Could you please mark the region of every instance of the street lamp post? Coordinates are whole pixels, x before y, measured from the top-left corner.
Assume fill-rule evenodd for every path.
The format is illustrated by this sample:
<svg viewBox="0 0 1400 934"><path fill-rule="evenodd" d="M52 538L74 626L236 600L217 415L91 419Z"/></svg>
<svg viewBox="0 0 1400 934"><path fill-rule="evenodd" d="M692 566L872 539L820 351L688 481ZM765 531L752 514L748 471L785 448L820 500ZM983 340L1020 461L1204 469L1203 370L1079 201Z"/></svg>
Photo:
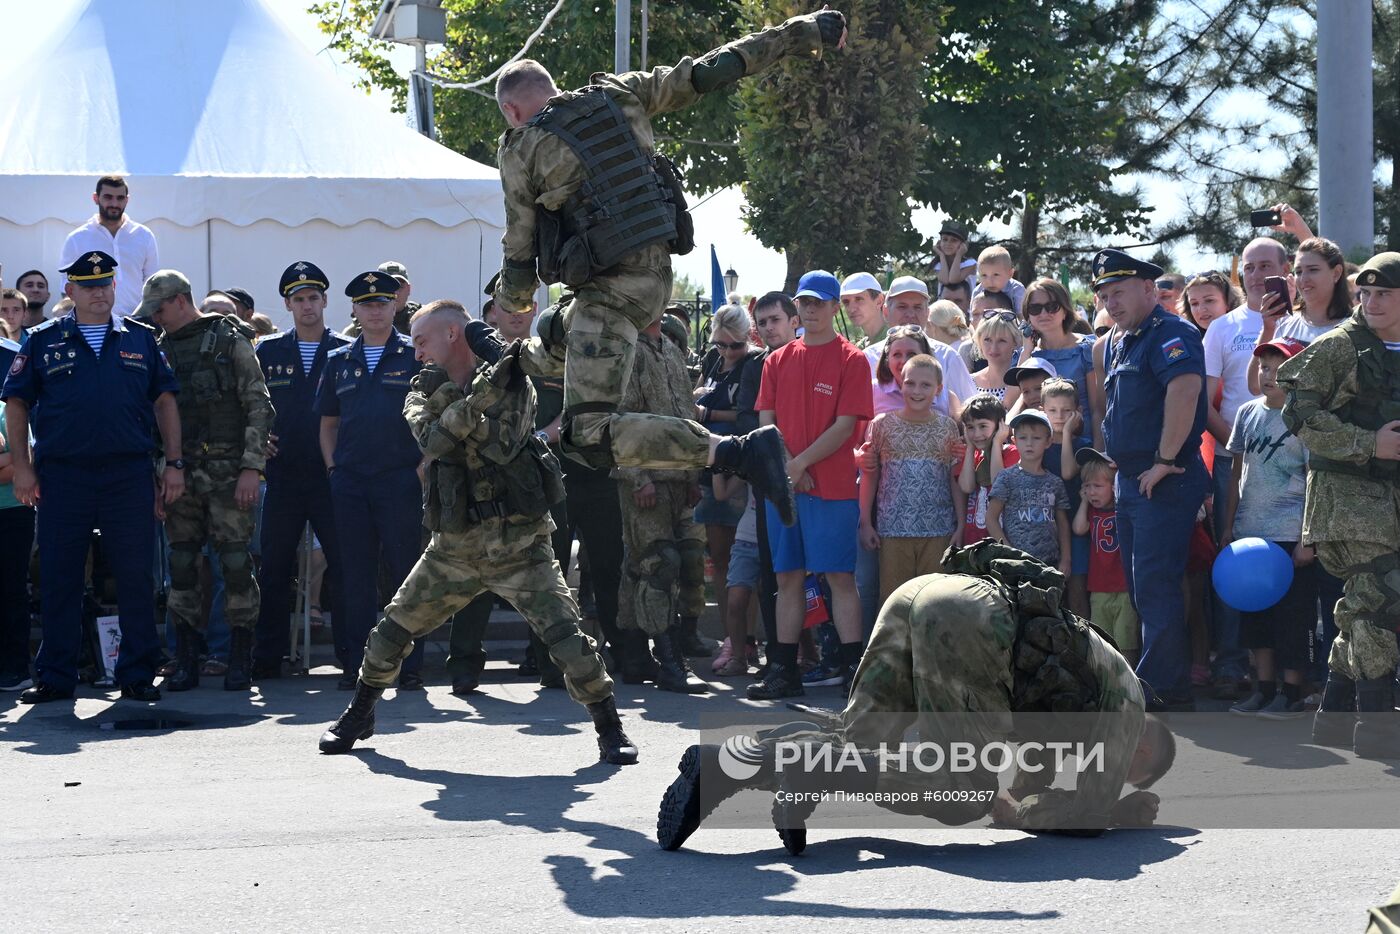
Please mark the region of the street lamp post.
<svg viewBox="0 0 1400 934"><path fill-rule="evenodd" d="M731 267L725 271L722 277L725 286L726 294L726 298L736 291L739 277L737 272Z"/></svg>

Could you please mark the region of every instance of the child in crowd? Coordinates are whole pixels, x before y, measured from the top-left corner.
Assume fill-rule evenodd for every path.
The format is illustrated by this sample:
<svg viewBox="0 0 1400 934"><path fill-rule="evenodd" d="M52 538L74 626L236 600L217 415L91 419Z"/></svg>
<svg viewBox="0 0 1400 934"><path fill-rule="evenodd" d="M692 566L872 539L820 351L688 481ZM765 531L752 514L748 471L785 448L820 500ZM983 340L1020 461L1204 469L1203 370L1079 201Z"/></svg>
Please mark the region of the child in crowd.
<svg viewBox="0 0 1400 934"><path fill-rule="evenodd" d="M1289 589L1277 604L1260 612L1241 612L1241 645L1252 650L1257 679L1255 691L1249 698L1231 707L1232 714L1287 720L1304 715L1302 687L1310 640L1317 621L1318 582L1315 549L1301 543L1308 454L1301 441L1285 427L1281 412L1286 393L1277 384L1278 367L1306 346L1296 340L1284 339L1260 345L1253 353L1259 360L1259 376L1263 397L1245 402L1237 411L1227 446L1233 456L1233 470L1221 539L1222 545L1237 538L1258 537L1277 544L1293 556L1294 576ZM1283 668L1283 692L1277 693L1276 668Z"/></svg>
<svg viewBox="0 0 1400 934"><path fill-rule="evenodd" d="M958 473L959 488L966 500L962 539L963 545L970 545L987 537L986 517L989 493L996 478L1005 468L1016 464L1019 456L1016 447L1008 442L1010 428L1005 423L1005 407L994 396L976 395L962 409L960 418L966 437L966 449Z"/></svg>
<svg viewBox="0 0 1400 934"><path fill-rule="evenodd" d="M737 525L727 568L727 611L725 617L726 637L719 653L712 663L712 671L716 676L727 677L748 675L750 646L756 644L749 635L751 597L757 592L760 575L760 559L757 532L756 499L743 481L731 475L716 473L713 480L715 498L722 501L746 499L746 506Z"/></svg>
<svg viewBox="0 0 1400 934"><path fill-rule="evenodd" d="M978 285L973 294L974 301L978 294L986 292L1002 292L1009 296L1013 304L1013 310L1019 314L1025 293L1025 286L1013 277L1014 265L1010 254L1005 247L995 245L986 248L979 254L977 262Z"/></svg>
<svg viewBox="0 0 1400 934"><path fill-rule="evenodd" d="M903 367L903 409L877 415L870 425L868 436L876 470L864 472L860 486L860 537L865 548L880 549L880 598L883 603L898 586L918 575L940 572L942 555L950 543L961 541L959 517L966 510L962 492L953 477L954 447L959 437L956 421L931 409L942 387L942 369L932 356L920 354L909 359Z"/></svg>
<svg viewBox="0 0 1400 934"><path fill-rule="evenodd" d="M1117 540L1114 484L1117 472L1116 465L1104 454L1087 446L1076 453L1076 461L1079 466L1082 497L1072 525L1075 537L1086 537L1090 547L1087 580L1091 612L1089 618L1113 638L1124 657L1135 667L1139 658L1141 641L1140 622L1127 592L1126 577Z"/></svg>
<svg viewBox="0 0 1400 934"><path fill-rule="evenodd" d="M1045 469L1044 456L1051 443L1052 429L1049 419L1040 410L1027 410L1012 418L1010 423L1019 455L1019 463L1002 471L993 482L986 515L988 537L1010 544L1069 576L1070 566L1070 539L1069 500L1063 480Z"/></svg>
<svg viewBox="0 0 1400 934"><path fill-rule="evenodd" d="M1083 420L1080 413L1078 388L1072 380L1057 376L1044 380L1040 387L1041 407L1052 425L1052 440L1044 458L1045 468L1065 481L1071 515L1077 513L1080 504L1079 466L1076 459L1076 450L1089 444L1081 435ZM1067 604L1074 613L1088 617L1090 610L1087 582L1090 556L1090 544L1087 535L1073 534L1071 540L1071 567L1067 588Z"/></svg>
<svg viewBox="0 0 1400 934"><path fill-rule="evenodd" d="M1040 409L1042 402L1042 387L1046 380L1059 376L1056 368L1046 360L1035 356L1007 370L1004 379L1007 386L1017 387L1019 391L1017 404L1013 406L1012 415L1020 411L1031 409Z"/></svg>

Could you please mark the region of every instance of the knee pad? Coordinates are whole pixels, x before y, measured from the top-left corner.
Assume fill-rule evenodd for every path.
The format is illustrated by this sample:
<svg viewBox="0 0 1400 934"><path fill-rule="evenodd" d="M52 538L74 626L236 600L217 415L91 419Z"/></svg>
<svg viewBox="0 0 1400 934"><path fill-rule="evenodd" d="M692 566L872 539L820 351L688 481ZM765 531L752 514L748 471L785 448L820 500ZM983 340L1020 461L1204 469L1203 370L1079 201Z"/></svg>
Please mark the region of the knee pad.
<svg viewBox="0 0 1400 934"><path fill-rule="evenodd" d="M171 546L169 561L170 569L171 587L175 590L193 590L199 587L199 570L200 546L194 543L179 543Z"/></svg>
<svg viewBox="0 0 1400 934"><path fill-rule="evenodd" d="M365 656L387 661L399 661L408 656L413 650L414 638L412 633L395 622L392 618L384 616L370 632L365 648Z"/></svg>
<svg viewBox="0 0 1400 934"><path fill-rule="evenodd" d="M237 588L241 587L245 588L254 581L251 556L246 543L226 543L218 547L218 557L225 580L226 586Z"/></svg>

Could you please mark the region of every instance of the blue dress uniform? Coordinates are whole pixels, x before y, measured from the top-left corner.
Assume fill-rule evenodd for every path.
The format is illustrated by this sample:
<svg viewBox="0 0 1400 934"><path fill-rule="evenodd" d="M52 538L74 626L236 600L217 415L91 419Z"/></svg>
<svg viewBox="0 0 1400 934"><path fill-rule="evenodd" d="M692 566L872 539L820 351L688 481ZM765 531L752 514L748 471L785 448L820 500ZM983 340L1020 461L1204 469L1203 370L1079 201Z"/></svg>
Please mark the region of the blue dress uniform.
<svg viewBox="0 0 1400 934"><path fill-rule="evenodd" d="M28 406L40 496L37 512L37 542L43 570L41 582L43 641L35 661L36 681L59 693L71 692L77 684L84 573L93 528L99 529L106 557L116 580L121 638L115 676L124 690L152 683L159 658L152 559L155 547L153 458L156 428L154 402L161 394L178 392L176 378L157 347L155 331L147 325L114 315L107 327L100 355L93 352L72 314L47 321L31 330L9 369L2 398L21 400ZM96 250L62 270L80 287L103 286L113 280L116 260Z"/></svg>
<svg viewBox="0 0 1400 934"><path fill-rule="evenodd" d="M305 368L296 330L259 340L256 350L276 413L273 431L277 436L277 456L268 460L260 540L261 562L258 580L262 598L254 648L254 675L264 677L280 673L280 660L290 652L291 585L304 526L309 522L323 549L336 612L333 634L337 662L345 666L344 624L339 617L345 598L330 486L319 444L320 417L316 405L316 393L329 353L350 343L349 339L324 328L310 368ZM288 266L278 287L284 298L311 287L324 293L329 286L325 274L315 264L302 261Z"/></svg>
<svg viewBox="0 0 1400 934"><path fill-rule="evenodd" d="M1204 356L1200 334L1196 327L1157 305L1136 330L1122 335L1108 346L1105 357L1107 409L1103 428L1107 453L1117 463L1117 531L1130 597L1142 621L1143 638L1138 674L1166 705L1190 702L1190 654L1182 587L1192 531L1211 481L1200 456L1200 440L1206 421ZM1173 463L1185 472L1169 474L1154 487L1150 500L1139 492L1139 476L1154 466L1164 420L1164 401L1168 383L1180 375L1199 375L1202 384L1192 425ZM1116 250L1100 251L1094 262L1094 287L1128 276L1153 279L1162 274L1160 267L1134 259Z"/></svg>
<svg viewBox="0 0 1400 934"><path fill-rule="evenodd" d="M416 470L423 456L402 414L411 379L421 368L409 338L392 330L376 367L368 364L363 335L329 353L318 394L318 414L340 419L330 481L336 528L340 543L345 607L337 612L337 627L344 621L345 672L351 688L362 662L365 642L382 609L378 587L381 560L385 568L389 593L397 590L422 552L422 486ZM358 275L345 290L355 304L392 300L398 283L386 274L375 272ZM422 665L422 642L405 662L401 673L416 676Z"/></svg>

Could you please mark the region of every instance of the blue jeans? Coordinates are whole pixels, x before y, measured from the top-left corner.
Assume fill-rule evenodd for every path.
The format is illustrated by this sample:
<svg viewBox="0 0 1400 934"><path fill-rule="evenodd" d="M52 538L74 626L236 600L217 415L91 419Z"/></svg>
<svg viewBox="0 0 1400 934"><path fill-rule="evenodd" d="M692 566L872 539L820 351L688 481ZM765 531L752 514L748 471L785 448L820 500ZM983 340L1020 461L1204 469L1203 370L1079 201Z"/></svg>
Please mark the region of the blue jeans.
<svg viewBox="0 0 1400 934"><path fill-rule="evenodd" d="M866 549L862 544L858 544L858 549L855 576L862 615L862 624L863 641L868 643L881 607L880 596L880 562L878 549Z"/></svg>
<svg viewBox="0 0 1400 934"><path fill-rule="evenodd" d="M1212 647L1214 651L1213 674L1217 677L1244 678L1248 669L1248 653L1240 644L1240 612L1227 604L1211 591ZM1214 499L1212 520L1217 537L1222 530L1232 473L1233 458L1218 448L1213 462L1212 481Z"/></svg>

